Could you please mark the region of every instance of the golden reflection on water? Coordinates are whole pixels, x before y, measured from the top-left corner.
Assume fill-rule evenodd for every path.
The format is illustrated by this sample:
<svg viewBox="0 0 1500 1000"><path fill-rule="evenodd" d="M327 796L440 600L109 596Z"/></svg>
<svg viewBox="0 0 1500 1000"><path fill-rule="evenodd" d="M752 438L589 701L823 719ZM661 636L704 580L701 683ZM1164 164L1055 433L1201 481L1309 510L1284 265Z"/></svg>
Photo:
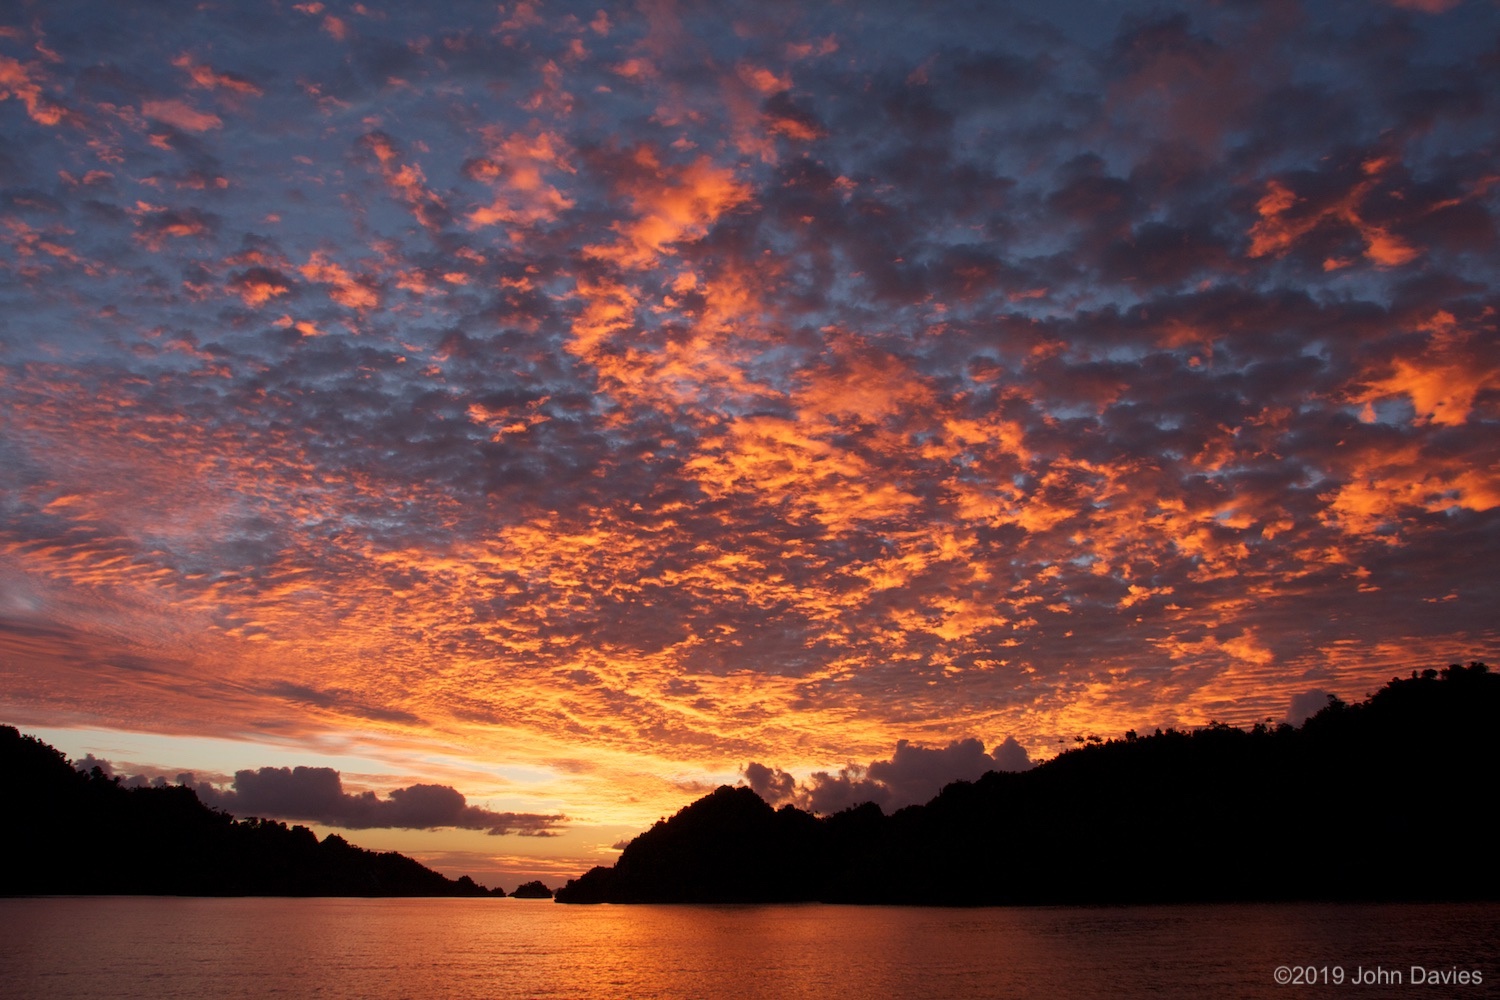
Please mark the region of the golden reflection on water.
<svg viewBox="0 0 1500 1000"><path fill-rule="evenodd" d="M1491 983L1500 981L1500 905L1332 906L1320 905L994 909L804 906L560 906L547 901L489 900L76 898L0 899L0 982L11 1000L113 997L188 998L263 996L467 1000L494 997L583 998L845 998L1281 996L1271 974L1281 964L1334 963L1405 968L1415 963L1483 969Z"/></svg>

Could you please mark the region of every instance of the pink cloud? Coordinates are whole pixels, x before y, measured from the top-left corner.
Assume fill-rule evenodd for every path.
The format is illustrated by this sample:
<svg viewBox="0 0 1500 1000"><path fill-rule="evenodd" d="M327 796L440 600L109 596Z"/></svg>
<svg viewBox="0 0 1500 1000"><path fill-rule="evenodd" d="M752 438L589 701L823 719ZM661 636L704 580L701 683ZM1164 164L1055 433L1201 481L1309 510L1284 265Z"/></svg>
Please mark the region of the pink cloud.
<svg viewBox="0 0 1500 1000"><path fill-rule="evenodd" d="M187 132L199 133L222 128L224 122L218 116L208 112L200 112L183 101L174 99L173 100L151 101L144 102L141 107L141 111L144 116Z"/></svg>

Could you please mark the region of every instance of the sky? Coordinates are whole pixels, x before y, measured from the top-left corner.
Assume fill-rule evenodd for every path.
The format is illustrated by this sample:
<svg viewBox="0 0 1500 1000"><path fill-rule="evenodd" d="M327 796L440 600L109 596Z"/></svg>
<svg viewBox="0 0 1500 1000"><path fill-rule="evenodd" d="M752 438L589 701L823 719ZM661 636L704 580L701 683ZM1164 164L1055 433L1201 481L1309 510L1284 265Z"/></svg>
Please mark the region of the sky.
<svg viewBox="0 0 1500 1000"><path fill-rule="evenodd" d="M1355 700L1409 670L1498 656L1500 592L1500 8L1493 0L927 3L467 3L16 0L0 11L0 719L131 780L187 781L218 808L297 821L508 888L523 877L557 883L614 857L620 842L724 781L825 812L868 798L892 809L992 767L1025 768L1092 734L1301 719L1333 694Z"/></svg>

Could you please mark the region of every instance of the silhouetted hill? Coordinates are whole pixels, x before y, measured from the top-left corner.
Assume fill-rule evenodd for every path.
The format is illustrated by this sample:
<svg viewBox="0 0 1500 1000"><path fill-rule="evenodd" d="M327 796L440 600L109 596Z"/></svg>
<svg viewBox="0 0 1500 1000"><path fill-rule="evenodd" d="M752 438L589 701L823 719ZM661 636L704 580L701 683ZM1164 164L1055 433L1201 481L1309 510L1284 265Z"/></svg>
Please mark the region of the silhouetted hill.
<svg viewBox="0 0 1500 1000"><path fill-rule="evenodd" d="M454 881L396 852L378 853L354 847L335 834L320 840L309 828L255 818L239 820L204 806L191 789L179 786L127 788L98 769L77 772L56 749L9 726L0 726L0 801L5 807L0 826L0 894L111 894L329 896L486 896L492 893L466 876Z"/></svg>
<svg viewBox="0 0 1500 1000"><path fill-rule="evenodd" d="M553 891L537 879L522 884L510 894L514 898L536 899L545 898L549 899L553 897Z"/></svg>
<svg viewBox="0 0 1500 1000"><path fill-rule="evenodd" d="M988 773L977 781L952 783L926 805L905 808L888 817L870 803L820 819L787 805L775 811L749 789L723 786L632 840L612 868L595 868L556 892L559 902L776 902L807 901L957 905L1315 899L1339 900L1500 899L1500 871L1485 808L1500 780L1500 678L1478 663L1394 680L1358 706L1333 701L1299 728L1257 726L1247 731L1215 723L1195 732L1170 731L1086 745L1024 773Z"/></svg>

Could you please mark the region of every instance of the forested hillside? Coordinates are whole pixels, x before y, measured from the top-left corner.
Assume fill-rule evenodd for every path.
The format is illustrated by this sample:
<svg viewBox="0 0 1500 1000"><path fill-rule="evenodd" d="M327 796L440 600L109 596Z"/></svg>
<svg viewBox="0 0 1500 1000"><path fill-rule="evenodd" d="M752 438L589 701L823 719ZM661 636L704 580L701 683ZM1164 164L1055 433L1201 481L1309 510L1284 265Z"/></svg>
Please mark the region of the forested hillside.
<svg viewBox="0 0 1500 1000"><path fill-rule="evenodd" d="M886 816L871 804L820 818L789 806L775 811L748 788L722 787L632 840L612 868L596 868L557 891L559 902L786 901L939 904L1075 903L1309 899L1394 900L1500 898L1500 867L1486 812L1500 777L1500 678L1478 663L1396 678L1361 704L1330 703L1300 727L1258 725L1249 731L1216 724L1191 732L1169 731L1086 744L1025 773L997 773L949 785L933 801Z"/></svg>

